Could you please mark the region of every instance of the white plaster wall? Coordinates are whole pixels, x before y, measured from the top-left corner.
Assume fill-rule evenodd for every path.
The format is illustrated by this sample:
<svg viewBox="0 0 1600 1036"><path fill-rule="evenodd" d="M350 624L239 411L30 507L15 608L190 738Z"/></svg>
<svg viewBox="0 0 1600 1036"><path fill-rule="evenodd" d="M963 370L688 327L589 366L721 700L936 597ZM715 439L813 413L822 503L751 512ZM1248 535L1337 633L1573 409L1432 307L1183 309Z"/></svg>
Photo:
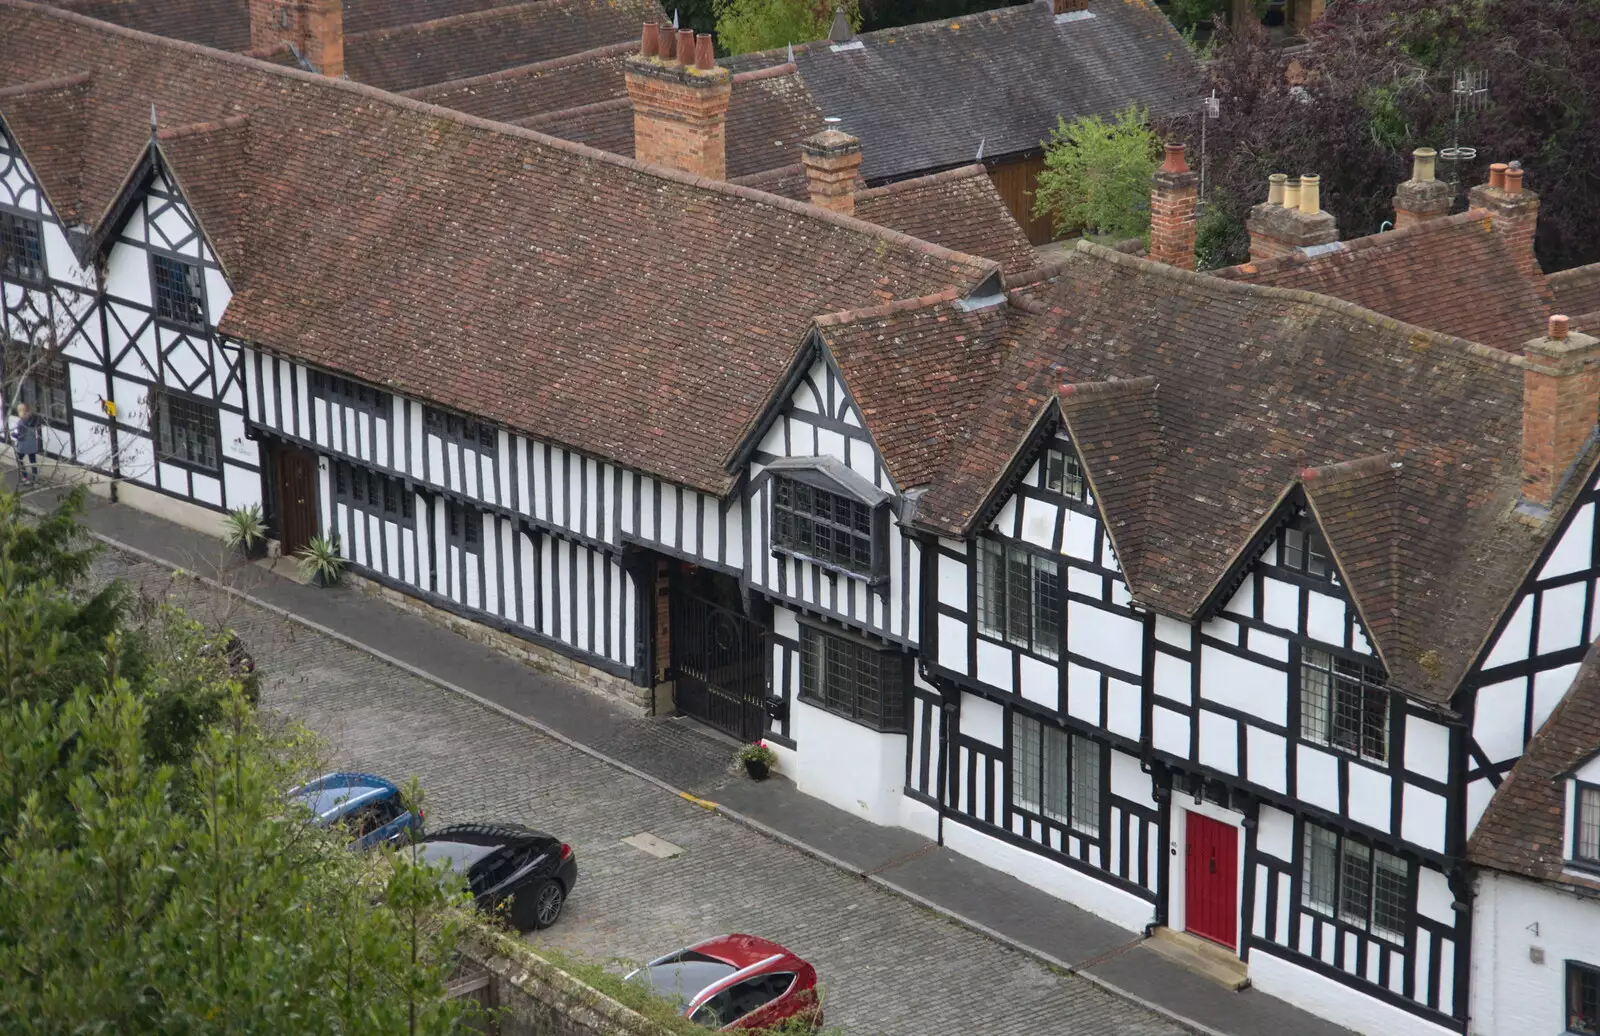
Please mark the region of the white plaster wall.
<svg viewBox="0 0 1600 1036"><path fill-rule="evenodd" d="M805 749L795 754L792 767L785 762L782 768L792 776L799 790L861 818L881 825L899 824L906 757L905 735L882 734L796 699L792 705L790 737Z"/></svg>
<svg viewBox="0 0 1600 1036"><path fill-rule="evenodd" d="M1474 917L1470 1032L1476 1036L1541 1036L1565 1032L1564 999L1565 961L1578 960L1600 968L1600 897L1582 897L1535 882L1491 871L1480 872ZM1543 963L1533 960L1535 950L1543 951Z"/></svg>
<svg viewBox="0 0 1600 1036"><path fill-rule="evenodd" d="M1360 994L1347 985L1328 978L1273 954L1257 950L1249 957L1249 975L1252 986L1264 993L1277 997L1319 1016L1368 1036L1460 1036L1453 1031L1373 997ZM1544 1030L1529 1029L1526 1036L1544 1036ZM1560 1030L1548 1030L1552 1036Z"/></svg>
<svg viewBox="0 0 1600 1036"><path fill-rule="evenodd" d="M944 826L945 845L954 851L1008 874L1032 886L1075 905L1130 931L1140 931L1153 920L1154 909L1152 904L1077 870L978 831L958 822L947 821Z"/></svg>

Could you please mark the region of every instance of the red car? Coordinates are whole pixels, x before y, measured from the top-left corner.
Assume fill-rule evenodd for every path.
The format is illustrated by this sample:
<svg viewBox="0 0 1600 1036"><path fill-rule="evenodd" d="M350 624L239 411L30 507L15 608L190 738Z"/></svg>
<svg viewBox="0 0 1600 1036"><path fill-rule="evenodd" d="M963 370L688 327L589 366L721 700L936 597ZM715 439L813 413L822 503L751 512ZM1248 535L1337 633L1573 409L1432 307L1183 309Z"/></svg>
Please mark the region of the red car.
<svg viewBox="0 0 1600 1036"><path fill-rule="evenodd" d="M748 935L728 935L696 944L653 961L628 975L627 980L647 985L658 995L675 1002L683 1015L698 1025L717 1031L767 1029L795 1019L814 1028L822 1025L823 1014L816 990L817 978L814 967L778 943Z"/></svg>

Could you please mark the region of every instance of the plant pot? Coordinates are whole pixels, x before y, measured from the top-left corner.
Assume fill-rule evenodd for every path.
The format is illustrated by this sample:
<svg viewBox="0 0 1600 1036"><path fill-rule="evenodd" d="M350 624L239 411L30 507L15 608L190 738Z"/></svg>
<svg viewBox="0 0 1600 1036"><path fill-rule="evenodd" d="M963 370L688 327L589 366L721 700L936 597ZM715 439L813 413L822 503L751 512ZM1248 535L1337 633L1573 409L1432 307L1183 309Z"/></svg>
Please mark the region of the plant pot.
<svg viewBox="0 0 1600 1036"><path fill-rule="evenodd" d="M335 585L338 581L337 577L329 577L322 570L317 570L312 573L310 581L313 586L320 588L327 588Z"/></svg>
<svg viewBox="0 0 1600 1036"><path fill-rule="evenodd" d="M247 545L242 543L237 549L242 557L247 561L257 560L265 557L267 553L267 541L262 538L252 542Z"/></svg>
<svg viewBox="0 0 1600 1036"><path fill-rule="evenodd" d="M753 780L760 781L766 779L769 773L769 768L767 763L759 760L746 760L744 764L747 773Z"/></svg>

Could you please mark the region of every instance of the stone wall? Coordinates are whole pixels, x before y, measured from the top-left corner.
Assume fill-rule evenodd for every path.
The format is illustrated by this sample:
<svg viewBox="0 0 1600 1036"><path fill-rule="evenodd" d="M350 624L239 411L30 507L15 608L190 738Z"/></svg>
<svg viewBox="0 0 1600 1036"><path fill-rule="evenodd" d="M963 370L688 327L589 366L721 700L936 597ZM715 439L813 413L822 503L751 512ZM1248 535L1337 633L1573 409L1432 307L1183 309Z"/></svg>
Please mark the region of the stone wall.
<svg viewBox="0 0 1600 1036"><path fill-rule="evenodd" d="M459 947L464 957L490 977L489 1003L493 1005L495 1022L488 1030L503 1036L670 1036L669 1030L561 970L521 942L502 935L472 933Z"/></svg>
<svg viewBox="0 0 1600 1036"><path fill-rule="evenodd" d="M620 702L641 715L651 714L655 696L653 690L587 665L553 649L437 607L390 587L347 571L343 579L351 586L451 630L472 641L481 644L524 663L534 670Z"/></svg>

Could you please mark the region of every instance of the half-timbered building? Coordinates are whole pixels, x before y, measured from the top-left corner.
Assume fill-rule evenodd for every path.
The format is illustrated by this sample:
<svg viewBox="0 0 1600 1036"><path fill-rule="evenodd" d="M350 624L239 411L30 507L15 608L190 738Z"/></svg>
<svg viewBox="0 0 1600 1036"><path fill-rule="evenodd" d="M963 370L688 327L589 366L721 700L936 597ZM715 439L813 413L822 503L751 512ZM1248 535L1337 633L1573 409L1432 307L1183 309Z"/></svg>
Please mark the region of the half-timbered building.
<svg viewBox="0 0 1600 1036"><path fill-rule="evenodd" d="M1523 260L1536 205L1504 179L1473 192L1473 220L1434 219L1372 244L1304 247L1215 278L1085 245L1058 267L1028 271L1014 220L939 226L929 205L961 194L967 214L993 208L994 189L967 169L889 190L857 190L861 143L833 129L808 139L787 188L816 204L726 182L723 122L734 85L703 42L646 28L641 53L623 60L638 160L294 69L0 0L0 237L6 338L46 344L17 391L47 413L54 453L125 488L128 502L212 528L225 510L260 501L283 550L329 535L358 574L583 666L614 693L773 744L799 788L872 822L904 826L1129 928L1203 941L1255 985L1368 1034L1468 1032L1506 924L1479 931L1487 894L1466 852L1532 766L1525 749L1568 692L1596 635L1599 341L1549 312L1550 289ZM1485 270L1506 262L1532 287L1467 324L1412 321L1377 270L1407 241L1449 250L1457 238ZM1575 851L1585 850L1589 759L1560 764ZM1169 155L1152 253L1176 261L1169 220L1191 175ZM982 258L859 220L876 208Z"/></svg>

